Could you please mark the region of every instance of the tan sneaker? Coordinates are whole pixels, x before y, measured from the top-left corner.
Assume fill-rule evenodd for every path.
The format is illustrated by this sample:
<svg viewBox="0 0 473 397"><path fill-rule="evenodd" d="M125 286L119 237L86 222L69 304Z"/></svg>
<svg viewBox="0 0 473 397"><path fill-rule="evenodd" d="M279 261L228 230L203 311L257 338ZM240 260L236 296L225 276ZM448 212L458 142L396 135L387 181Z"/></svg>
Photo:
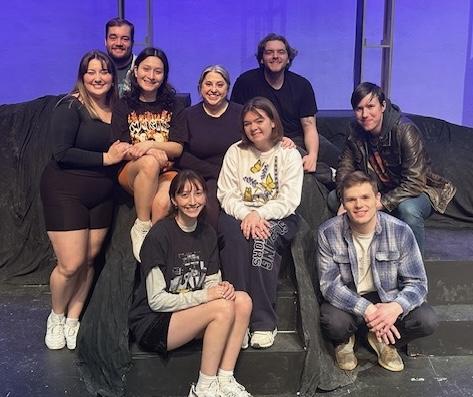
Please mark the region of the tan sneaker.
<svg viewBox="0 0 473 397"><path fill-rule="evenodd" d="M339 345L335 347L335 355L338 366L343 370L350 371L357 367L357 359L354 352L355 335L352 335L347 343Z"/></svg>
<svg viewBox="0 0 473 397"><path fill-rule="evenodd" d="M368 337L368 341L370 345L374 350L378 357L378 361L379 365L386 369L390 371L398 372L404 370L404 365L403 361L394 345L388 345L383 342L379 342L376 336L373 332L369 332Z"/></svg>

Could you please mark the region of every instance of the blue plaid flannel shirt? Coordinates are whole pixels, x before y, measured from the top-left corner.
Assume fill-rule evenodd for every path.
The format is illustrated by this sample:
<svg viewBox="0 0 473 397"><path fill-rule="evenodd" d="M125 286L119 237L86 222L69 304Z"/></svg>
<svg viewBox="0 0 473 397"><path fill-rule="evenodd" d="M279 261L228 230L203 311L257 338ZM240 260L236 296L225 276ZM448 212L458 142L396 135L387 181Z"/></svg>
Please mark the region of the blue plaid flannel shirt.
<svg viewBox="0 0 473 397"><path fill-rule="evenodd" d="M422 257L413 234L409 226L400 220L382 212L378 212L375 233L370 248L370 257L374 284L382 302L390 302L394 301L400 304L403 310L402 318L424 302L427 294L427 279ZM347 214L329 219L319 227L318 240L318 269L321 293L327 302L340 309L362 316L371 302L357 294L355 281L358 277L358 270L357 257L347 216Z"/></svg>

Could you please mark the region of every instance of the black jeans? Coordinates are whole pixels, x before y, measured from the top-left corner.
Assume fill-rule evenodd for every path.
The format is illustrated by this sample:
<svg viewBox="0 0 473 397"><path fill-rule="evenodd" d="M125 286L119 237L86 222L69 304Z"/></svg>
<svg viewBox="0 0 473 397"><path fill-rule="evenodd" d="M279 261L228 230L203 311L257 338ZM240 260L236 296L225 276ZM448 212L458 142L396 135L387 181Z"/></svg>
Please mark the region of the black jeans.
<svg viewBox="0 0 473 397"><path fill-rule="evenodd" d="M347 342L350 337L357 332L360 327L366 327L364 318L337 308L326 301L321 304L320 315L320 320L322 331L327 338L331 340L335 346ZM397 340L395 347L401 347L413 340L422 337L432 334L438 326L438 321L437 316L432 308L428 303L424 302L422 305L414 309L403 318L396 321L395 325L401 335L401 339ZM380 302L379 296L376 292L372 292L362 296L375 304Z"/></svg>

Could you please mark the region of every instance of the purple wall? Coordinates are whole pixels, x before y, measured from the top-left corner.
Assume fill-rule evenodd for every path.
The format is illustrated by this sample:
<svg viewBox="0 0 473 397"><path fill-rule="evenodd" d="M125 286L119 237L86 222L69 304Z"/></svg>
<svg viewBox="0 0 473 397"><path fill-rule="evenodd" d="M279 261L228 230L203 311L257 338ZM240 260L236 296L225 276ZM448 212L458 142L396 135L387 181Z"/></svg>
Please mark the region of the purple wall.
<svg viewBox="0 0 473 397"><path fill-rule="evenodd" d="M299 49L299 54L293 65L293 70L307 77L313 84L320 109L347 109L351 95L355 28L355 1L337 0L309 0L294 2L283 0L242 0L233 2L217 0L154 0L154 44L167 52L171 65L171 81L180 92L192 92L194 102L198 100L195 87L201 68L212 63L220 63L227 67L233 80L243 71L257 66L254 54L258 40L271 30L286 35L293 46ZM472 0L456 0L452 3L441 0L397 0L396 4L393 70L392 77L392 99L406 111L442 118L452 122L473 126L473 61L471 52L472 28ZM113 0L84 0L78 1L48 0L11 2L2 7L0 15L0 32L2 39L2 60L0 64L0 103L10 103L28 100L44 95L67 92L73 84L79 60L83 53L93 48L103 49L104 23L117 14L117 2ZM127 0L126 17L134 22L136 27L135 52L142 50L146 29L146 2L142 0ZM380 41L382 10L381 0L368 0L369 41ZM368 50L364 79L379 82L379 51Z"/></svg>

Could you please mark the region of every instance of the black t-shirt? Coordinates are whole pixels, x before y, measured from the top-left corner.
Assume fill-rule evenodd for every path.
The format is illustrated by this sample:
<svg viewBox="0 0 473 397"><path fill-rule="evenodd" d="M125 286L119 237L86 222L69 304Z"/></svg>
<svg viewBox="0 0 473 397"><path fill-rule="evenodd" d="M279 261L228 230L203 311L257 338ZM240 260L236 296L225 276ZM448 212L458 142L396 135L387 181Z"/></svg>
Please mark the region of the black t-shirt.
<svg viewBox="0 0 473 397"><path fill-rule="evenodd" d="M107 151L110 145L111 131L111 125L104 122L99 119L93 119L85 107L78 99L73 96L68 96L60 101L53 111L50 125L53 133L54 141L53 158L59 167L69 172L84 175L108 174L113 174L112 167L107 167L103 166L103 152Z"/></svg>
<svg viewBox="0 0 473 397"><path fill-rule="evenodd" d="M185 136L182 125L182 112L184 105L182 101L176 99L171 109L165 109L159 102L145 102L127 97L124 97L114 106L112 116L112 134L115 140L118 139L122 141L133 143L141 142L149 140L154 140L158 142L165 142L169 141L185 143Z"/></svg>
<svg viewBox="0 0 473 397"><path fill-rule="evenodd" d="M187 139L183 152L177 164L180 169L191 169L199 173L206 179L217 179L221 168L224 156L228 148L242 137L241 122L241 114L242 106L236 103L230 102L225 112L219 117L211 117L204 111L202 102L186 109L183 111L184 129Z"/></svg>
<svg viewBox="0 0 473 397"><path fill-rule="evenodd" d="M166 282L166 291L172 293L179 293L201 289L205 280L206 276L217 273L220 267L216 234L211 226L199 221L194 232L184 232L177 224L174 218L167 218L154 225L146 237L140 252L141 263L140 268L140 282L135 292L129 319L131 328L135 338L139 340L154 320L153 313L148 304L146 285L146 277L153 267L159 266Z"/></svg>
<svg viewBox="0 0 473 397"><path fill-rule="evenodd" d="M285 72L284 82L281 88L277 90L270 86L264 76L264 68L260 68L247 71L238 77L232 91L231 100L238 103L243 104L255 96L261 96L270 99L278 111L284 128L284 134L291 138L304 136L300 118L313 116L317 113L317 108L314 91L309 81L303 77L287 70Z"/></svg>

